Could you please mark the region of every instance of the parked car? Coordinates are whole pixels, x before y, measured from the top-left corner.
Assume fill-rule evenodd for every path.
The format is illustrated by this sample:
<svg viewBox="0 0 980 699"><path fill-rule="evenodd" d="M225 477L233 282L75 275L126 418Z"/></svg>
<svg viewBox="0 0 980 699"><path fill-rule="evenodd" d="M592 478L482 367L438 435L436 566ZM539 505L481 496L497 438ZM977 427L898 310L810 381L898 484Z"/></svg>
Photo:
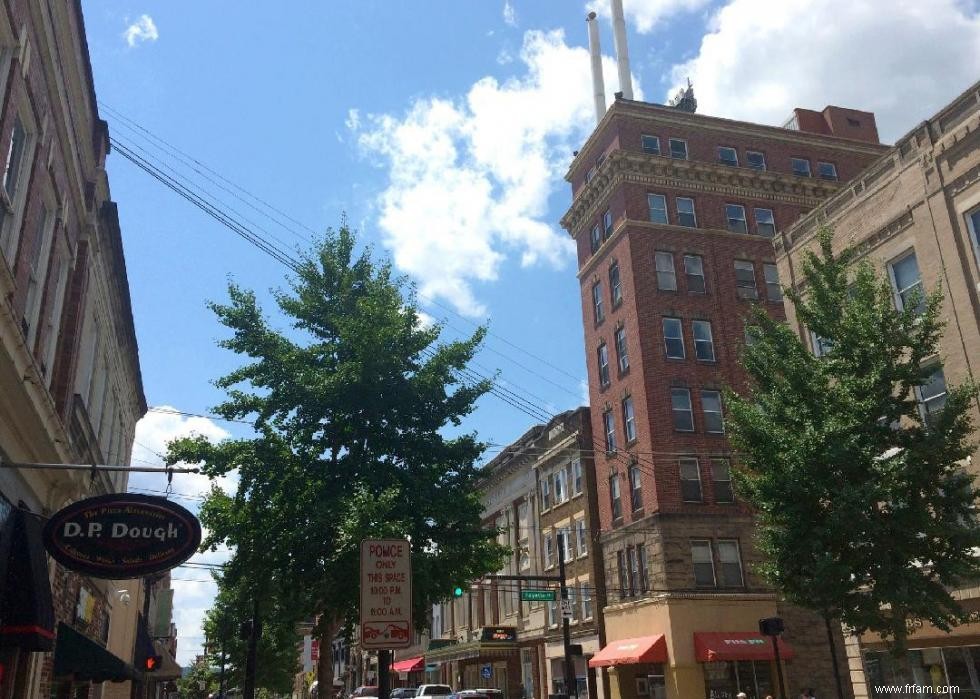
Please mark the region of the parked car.
<svg viewBox="0 0 980 699"><path fill-rule="evenodd" d="M416 687L402 687L391 690L390 699L410 699L417 696L418 688Z"/></svg>
<svg viewBox="0 0 980 699"><path fill-rule="evenodd" d="M376 698L378 695L378 686L360 686L355 689L351 695L352 699L359 699Z"/></svg>
<svg viewBox="0 0 980 699"><path fill-rule="evenodd" d="M470 692L483 695L487 697L487 699L503 699L503 692L501 689L493 688L477 688L470 690L462 690L465 692Z"/></svg>
<svg viewBox="0 0 980 699"><path fill-rule="evenodd" d="M448 699L453 693L452 688L447 685L437 684L426 684L420 686L416 695L417 699Z"/></svg>

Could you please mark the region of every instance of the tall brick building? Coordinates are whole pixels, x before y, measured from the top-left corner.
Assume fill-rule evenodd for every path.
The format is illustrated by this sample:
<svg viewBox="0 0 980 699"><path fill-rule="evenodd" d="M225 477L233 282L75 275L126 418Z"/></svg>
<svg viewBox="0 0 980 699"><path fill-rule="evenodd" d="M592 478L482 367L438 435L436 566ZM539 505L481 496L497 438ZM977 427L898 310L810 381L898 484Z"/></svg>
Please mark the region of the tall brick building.
<svg viewBox="0 0 980 699"><path fill-rule="evenodd" d="M117 209L111 199L104 162L109 149L108 127L98 114L80 1L45 3L28 0L0 1L0 265L0 461L19 463L128 463L136 421L146 412ZM118 626L135 627L138 595L117 582L98 580L71 573L47 558L39 537L44 517L81 497L126 490L127 473L87 473L0 467L0 697L99 697L102 681L133 678L133 642L119 641Z"/></svg>
<svg viewBox="0 0 980 699"><path fill-rule="evenodd" d="M874 114L830 106L821 112L798 109L783 129L695 114L690 92L675 108L617 99L576 156L568 173L574 200L561 223L576 240L592 413L601 536L608 601L605 611L607 646L591 664L608 669L611 696L669 698L775 694L776 672L769 647L758 634L758 619L779 614L787 620L786 668L790 686L814 685L819 696L831 693L830 659L824 637L801 612L784 608L753 571L752 517L732 496L729 444L724 433L723 388L745 385L737 354L746 340L743 319L754 304L781 320L784 314L772 238L835 192L887 149L878 143Z"/></svg>
<svg viewBox="0 0 980 699"><path fill-rule="evenodd" d="M910 288L941 289L944 295L943 314L946 324L938 355L927 359L933 378L917 393L924 412L939 409L944 404L947 386L977 380L980 367L980 82L970 87L931 118L914 128L849 184L774 239L780 274L787 285L800 288L800 261L806 251L816 251L816 232L822 224L835 229L835 246L857 245L861 261L867 260L893 284L896 305L900 307ZM909 631L909 676L890 658L879 638L872 634L848 640L848 664L856 697L874 696L874 684L913 684L922 687L957 685L964 696L980 694L980 586L955 591L955 595L975 621L955 627L950 634L918 621ZM790 323L816 354L823 350L791 312ZM979 474L980 449L964 467ZM980 404L973 405L973 424L980 425Z"/></svg>

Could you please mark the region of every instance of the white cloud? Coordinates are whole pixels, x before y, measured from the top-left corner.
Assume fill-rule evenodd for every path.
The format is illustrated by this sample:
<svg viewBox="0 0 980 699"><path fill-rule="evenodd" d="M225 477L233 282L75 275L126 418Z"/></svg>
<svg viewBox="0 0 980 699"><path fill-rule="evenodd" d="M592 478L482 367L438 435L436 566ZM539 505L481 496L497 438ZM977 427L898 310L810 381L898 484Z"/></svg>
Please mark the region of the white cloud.
<svg viewBox="0 0 980 699"><path fill-rule="evenodd" d="M515 9L509 0L505 0L502 13L503 13L503 19L506 24L512 27L517 27L517 18Z"/></svg>
<svg viewBox="0 0 980 699"><path fill-rule="evenodd" d="M178 568L171 571L174 578L174 619L178 632L178 664L188 665L201 650L205 612L211 607L217 588L210 580L208 571L202 569ZM222 440L231 434L209 418L185 416L171 413L151 411L137 424L132 459L132 466L162 466L167 444L175 438L197 434L203 435L212 440ZM200 505L202 496L210 490L211 480L200 474L173 474L173 499L196 514ZM160 495L167 488L166 475L159 473L134 473L130 473L129 490L137 492L148 490ZM222 547L218 551L195 554L190 560L194 562L223 563L230 557L229 549ZM230 494L237 486L237 475L233 473L213 481ZM168 406L158 406L163 410L175 410Z"/></svg>
<svg viewBox="0 0 980 699"><path fill-rule="evenodd" d="M673 69L674 90L690 75L702 113L779 125L786 120L795 106L819 110L830 104L875 112L882 141L894 141L973 83L980 72L980 11L973 5L955 0L854 2L850 0L732 0L713 16L697 56Z"/></svg>
<svg viewBox="0 0 980 699"><path fill-rule="evenodd" d="M366 116L358 138L362 149L388 169L388 185L379 198L379 228L397 266L417 279L421 295L444 299L469 316L485 315L486 309L474 293L474 284L497 280L501 265L515 252L524 267L540 263L561 267L574 255L572 242L555 224L559 214L548 209L548 198L558 189L566 186L562 179L573 152L595 126L588 53L585 48L567 46L562 32L527 31L519 57L527 69L524 75L503 81L487 76L475 82L463 99L419 98L402 117L388 114ZM607 85L614 86L615 64L611 58L603 59Z"/></svg>
<svg viewBox="0 0 980 699"><path fill-rule="evenodd" d="M638 33L647 33L653 30L660 21L680 12L691 12L702 8L709 4L710 0L623 0L624 14L628 27L633 27ZM600 16L606 19L611 19L611 5L610 0L591 0L587 4L587 10L594 11Z"/></svg>
<svg viewBox="0 0 980 699"><path fill-rule="evenodd" d="M139 43L150 41L156 41L159 37L159 32L152 18L148 14L144 14L139 17L137 21L128 26L122 35L130 48L134 47Z"/></svg>

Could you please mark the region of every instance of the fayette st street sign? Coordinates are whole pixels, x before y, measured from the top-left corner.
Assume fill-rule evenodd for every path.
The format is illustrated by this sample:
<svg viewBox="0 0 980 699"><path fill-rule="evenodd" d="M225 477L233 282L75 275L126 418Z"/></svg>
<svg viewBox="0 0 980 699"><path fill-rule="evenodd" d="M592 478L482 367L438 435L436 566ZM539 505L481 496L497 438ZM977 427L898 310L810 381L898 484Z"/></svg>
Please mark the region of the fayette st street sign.
<svg viewBox="0 0 980 699"><path fill-rule="evenodd" d="M196 552L201 540L201 527L196 517L180 505L161 497L124 493L89 498L72 504L55 513L47 522L43 534L45 547L51 556L66 568L97 578L110 579L125 579L141 577L169 570L184 562Z"/></svg>

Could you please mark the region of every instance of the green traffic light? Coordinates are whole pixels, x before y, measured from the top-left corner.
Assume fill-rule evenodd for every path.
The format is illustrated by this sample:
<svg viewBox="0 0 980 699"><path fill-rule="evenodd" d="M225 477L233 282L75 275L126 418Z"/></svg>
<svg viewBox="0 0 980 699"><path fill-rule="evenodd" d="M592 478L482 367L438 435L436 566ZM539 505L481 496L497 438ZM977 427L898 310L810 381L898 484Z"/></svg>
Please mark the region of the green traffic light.
<svg viewBox="0 0 980 699"><path fill-rule="evenodd" d="M457 598L462 597L463 595L463 588L459 586L457 586L453 588L453 596Z"/></svg>

